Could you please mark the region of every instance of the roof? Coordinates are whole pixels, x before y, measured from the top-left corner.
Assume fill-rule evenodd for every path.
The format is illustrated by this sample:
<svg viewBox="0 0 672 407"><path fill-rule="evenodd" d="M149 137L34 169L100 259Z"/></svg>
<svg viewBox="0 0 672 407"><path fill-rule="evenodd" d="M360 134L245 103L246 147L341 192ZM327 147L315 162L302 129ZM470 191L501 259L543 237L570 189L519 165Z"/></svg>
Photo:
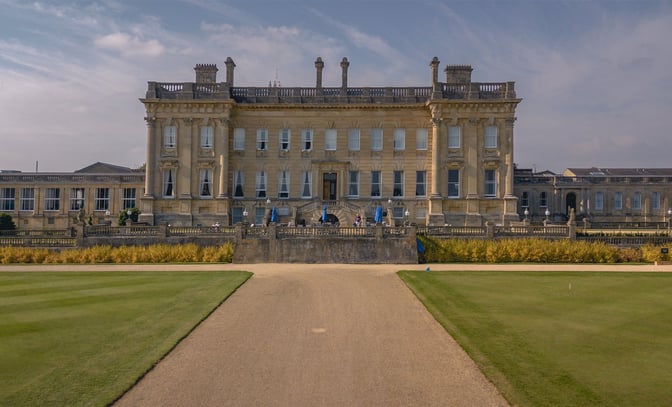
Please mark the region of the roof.
<svg viewBox="0 0 672 407"><path fill-rule="evenodd" d="M127 167L125 167L111 164L107 163L97 162L88 166L75 171L75 173L94 173L98 174L113 173L133 173L138 171Z"/></svg>
<svg viewBox="0 0 672 407"><path fill-rule="evenodd" d="M672 168L604 168L593 167L589 168L567 168L563 173L564 176L594 176L617 177L634 177L632 176L641 177L672 177Z"/></svg>

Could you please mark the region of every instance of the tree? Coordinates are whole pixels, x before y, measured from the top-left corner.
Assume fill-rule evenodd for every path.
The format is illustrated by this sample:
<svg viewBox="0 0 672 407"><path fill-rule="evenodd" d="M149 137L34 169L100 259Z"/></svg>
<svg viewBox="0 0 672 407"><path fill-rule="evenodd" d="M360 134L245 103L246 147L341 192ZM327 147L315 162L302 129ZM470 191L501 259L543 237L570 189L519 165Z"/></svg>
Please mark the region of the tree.
<svg viewBox="0 0 672 407"><path fill-rule="evenodd" d="M16 226L12 219L11 215L10 215L6 213L0 213L0 230L15 230Z"/></svg>
<svg viewBox="0 0 672 407"><path fill-rule="evenodd" d="M119 212L118 223L119 226L125 226L130 217L130 219L133 222L138 222L138 218L141 212L138 208L130 208L128 209L124 209ZM129 215L129 210L130 212L130 216Z"/></svg>

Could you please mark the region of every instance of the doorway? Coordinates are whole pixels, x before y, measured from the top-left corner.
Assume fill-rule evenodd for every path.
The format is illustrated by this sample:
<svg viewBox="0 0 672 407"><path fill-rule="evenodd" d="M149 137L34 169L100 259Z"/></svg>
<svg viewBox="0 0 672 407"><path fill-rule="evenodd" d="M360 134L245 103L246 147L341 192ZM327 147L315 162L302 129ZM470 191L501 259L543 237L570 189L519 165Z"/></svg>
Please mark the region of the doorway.
<svg viewBox="0 0 672 407"><path fill-rule="evenodd" d="M571 192L566 195L566 214L568 217L570 213L570 209L574 209L573 210L576 215L576 194L573 192Z"/></svg>
<svg viewBox="0 0 672 407"><path fill-rule="evenodd" d="M322 199L324 200L333 201L337 199L337 173L323 173L323 190Z"/></svg>

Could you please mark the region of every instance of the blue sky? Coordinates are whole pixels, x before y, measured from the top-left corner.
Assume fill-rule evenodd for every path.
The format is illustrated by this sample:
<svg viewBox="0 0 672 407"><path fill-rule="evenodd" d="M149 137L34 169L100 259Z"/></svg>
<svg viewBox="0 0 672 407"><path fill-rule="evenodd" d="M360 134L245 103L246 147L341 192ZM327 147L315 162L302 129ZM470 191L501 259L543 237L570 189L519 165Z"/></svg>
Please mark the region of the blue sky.
<svg viewBox="0 0 672 407"><path fill-rule="evenodd" d="M320 55L325 62L324 86L340 86L340 59L349 58L349 86L430 86L429 61L436 55L441 62L441 71L446 64L472 64L474 81L493 82L515 81L518 96L524 98L517 111L514 161L521 167L560 171L568 167L672 167L672 0L336 0L216 0L62 0L58 1L0 0L0 168L33 171L38 160L40 171L72 171L97 161L129 166L140 166L145 160L144 106L137 100L144 96L148 81L182 82L194 80L193 66L198 63L217 63L223 80L225 58L231 56L236 63L235 86L263 86L277 79L284 86L315 86L314 60Z"/></svg>

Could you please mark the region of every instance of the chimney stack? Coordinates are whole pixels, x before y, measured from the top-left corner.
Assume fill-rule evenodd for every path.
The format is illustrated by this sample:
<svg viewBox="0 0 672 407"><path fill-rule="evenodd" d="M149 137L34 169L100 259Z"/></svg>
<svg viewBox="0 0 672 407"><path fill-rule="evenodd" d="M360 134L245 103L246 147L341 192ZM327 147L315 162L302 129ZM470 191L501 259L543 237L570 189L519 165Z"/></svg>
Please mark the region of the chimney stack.
<svg viewBox="0 0 672 407"><path fill-rule="evenodd" d="M316 75L316 89L321 89L322 87L322 73L324 65L324 62L323 62L321 57L317 57L317 60L315 61Z"/></svg>
<svg viewBox="0 0 672 407"><path fill-rule="evenodd" d="M233 87L234 83L234 69L236 65L231 57L227 57L226 62L225 60L226 70L226 83L231 87Z"/></svg>
<svg viewBox="0 0 672 407"><path fill-rule="evenodd" d="M438 68L440 63L439 59L435 56L430 63L432 79L432 87L436 86L438 82Z"/></svg>
<svg viewBox="0 0 672 407"><path fill-rule="evenodd" d="M344 56L340 64L340 65L342 69L342 89L346 89L347 87L347 79L348 73L347 73L349 65L348 59Z"/></svg>
<svg viewBox="0 0 672 407"><path fill-rule="evenodd" d="M467 84L471 83L471 74L473 70L470 65L447 65L444 71L446 74L446 83L455 84Z"/></svg>
<svg viewBox="0 0 672 407"><path fill-rule="evenodd" d="M216 83L216 77L218 69L215 64L197 64L194 68L196 75L196 83Z"/></svg>

